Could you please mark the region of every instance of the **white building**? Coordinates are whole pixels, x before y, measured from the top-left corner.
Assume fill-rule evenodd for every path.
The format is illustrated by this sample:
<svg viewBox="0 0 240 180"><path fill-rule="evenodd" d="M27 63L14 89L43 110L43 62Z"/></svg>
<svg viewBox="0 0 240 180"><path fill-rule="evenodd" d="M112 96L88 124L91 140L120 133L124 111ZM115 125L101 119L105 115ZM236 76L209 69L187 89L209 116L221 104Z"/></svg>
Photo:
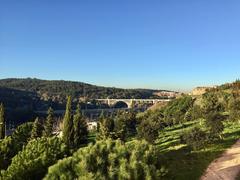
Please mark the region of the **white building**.
<svg viewBox="0 0 240 180"><path fill-rule="evenodd" d="M97 122L95 121L89 121L91 122L87 122L89 132L90 131L98 129L97 128Z"/></svg>

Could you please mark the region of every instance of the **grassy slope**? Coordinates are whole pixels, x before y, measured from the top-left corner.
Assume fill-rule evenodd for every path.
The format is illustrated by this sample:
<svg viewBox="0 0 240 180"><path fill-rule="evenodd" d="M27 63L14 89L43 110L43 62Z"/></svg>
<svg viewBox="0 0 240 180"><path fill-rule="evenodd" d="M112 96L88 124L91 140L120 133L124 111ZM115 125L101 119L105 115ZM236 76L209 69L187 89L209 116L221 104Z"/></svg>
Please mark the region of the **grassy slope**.
<svg viewBox="0 0 240 180"><path fill-rule="evenodd" d="M160 136L157 142L157 146L159 147L162 152L164 164L166 164L169 170L169 174L167 179L172 179L183 180L190 179L192 180L199 179L204 172L204 171L211 162L222 154L224 150L228 148L236 142L236 140L240 138L240 124L225 123L225 129L223 134L224 138L216 143L209 145L206 148L199 151L194 151L190 152L190 151L186 145L180 143L180 136L183 132L185 130L192 127L199 125L200 121L192 121L194 122L189 122L182 125L172 126L174 127L164 129L160 134Z"/></svg>

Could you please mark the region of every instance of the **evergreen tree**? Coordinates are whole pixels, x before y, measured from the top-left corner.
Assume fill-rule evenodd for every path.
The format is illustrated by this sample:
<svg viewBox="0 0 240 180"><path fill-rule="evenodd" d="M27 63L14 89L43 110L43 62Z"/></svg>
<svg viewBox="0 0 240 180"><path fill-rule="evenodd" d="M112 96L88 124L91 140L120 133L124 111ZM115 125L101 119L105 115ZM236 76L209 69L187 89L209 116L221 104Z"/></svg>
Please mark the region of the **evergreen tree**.
<svg viewBox="0 0 240 180"><path fill-rule="evenodd" d="M210 132L210 136L213 138L222 138L221 133L222 133L224 129L223 120L225 120L225 116L218 112L211 112L206 115L206 126L209 130Z"/></svg>
<svg viewBox="0 0 240 180"><path fill-rule="evenodd" d="M1 179L5 179L5 180L9 179L22 180L33 180L31 179L38 180L42 180L46 173L47 173L48 167L54 164L60 159L61 159L66 155L67 151L66 145L62 143L62 141L57 137L52 137L50 138L44 137L40 138L38 138L31 141L25 146L23 148L17 155L13 157L11 163L7 169L6 171L1 171L0 178Z"/></svg>
<svg viewBox="0 0 240 180"><path fill-rule="evenodd" d="M218 96L217 98L217 94L213 93L206 93L208 94L204 94L203 97L203 112L206 116L209 113L216 112L220 112L222 109L223 108L219 101Z"/></svg>
<svg viewBox="0 0 240 180"><path fill-rule="evenodd" d="M119 111L114 119L114 128L115 136L121 140L124 141L126 140L128 120L127 118L128 118L126 113L123 113Z"/></svg>
<svg viewBox="0 0 240 180"><path fill-rule="evenodd" d="M99 120L99 125L97 139L102 140L102 139L113 138L115 136L114 129L114 121L113 117L105 117L102 113L102 115Z"/></svg>
<svg viewBox="0 0 240 180"><path fill-rule="evenodd" d="M229 104L229 119L233 121L239 121L240 119L240 99L236 97L233 96L230 101Z"/></svg>
<svg viewBox="0 0 240 180"><path fill-rule="evenodd" d="M98 119L97 127L97 131L99 134L100 128L100 123L102 123L105 117L104 114L104 112L102 111Z"/></svg>
<svg viewBox="0 0 240 180"><path fill-rule="evenodd" d="M44 130L43 135L47 137L50 137L52 134L53 129L53 125L54 119L53 121L54 116L54 112L52 108L50 107L48 110L48 115L46 121L44 125Z"/></svg>
<svg viewBox="0 0 240 180"><path fill-rule="evenodd" d="M67 146L72 147L74 142L72 141L74 140L73 135L74 131L73 130L73 123L72 112L71 101L71 97L69 96L67 101L65 115L64 114L63 127L63 140Z"/></svg>
<svg viewBox="0 0 240 180"><path fill-rule="evenodd" d="M2 103L0 106L0 139L4 139L5 135L5 130L6 126L5 122L6 124L5 120L4 107Z"/></svg>
<svg viewBox="0 0 240 180"><path fill-rule="evenodd" d="M167 179L166 175L167 171L164 167L161 161L160 154L156 147L151 145L144 141L131 141L131 143L123 143L119 140L115 141L108 139L103 141L99 141L94 145L90 145L86 147L81 148L70 157L64 159L59 161L48 169L48 173L45 177L44 180L61 179L76 179L109 180L113 180L117 179L124 180L128 179L133 180L143 180L141 179L152 180Z"/></svg>
<svg viewBox="0 0 240 180"><path fill-rule="evenodd" d="M31 139L34 139L38 137L41 137L42 131L42 126L40 122L39 123L39 118L37 117L34 122L33 125L33 127L31 133Z"/></svg>
<svg viewBox="0 0 240 180"><path fill-rule="evenodd" d="M77 109L75 113L73 121L74 127L74 144L75 148L78 148L80 144L82 144L86 142L87 140L88 131L87 128L87 123L84 117L81 112L80 106L78 104Z"/></svg>

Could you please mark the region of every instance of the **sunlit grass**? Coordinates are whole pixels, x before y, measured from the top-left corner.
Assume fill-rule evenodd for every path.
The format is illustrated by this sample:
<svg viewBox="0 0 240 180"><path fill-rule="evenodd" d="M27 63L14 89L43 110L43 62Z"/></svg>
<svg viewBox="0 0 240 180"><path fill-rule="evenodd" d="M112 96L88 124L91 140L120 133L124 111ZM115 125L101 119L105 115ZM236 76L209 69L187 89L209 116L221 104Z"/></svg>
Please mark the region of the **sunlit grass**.
<svg viewBox="0 0 240 180"><path fill-rule="evenodd" d="M174 126L170 128L167 128L160 132L159 139L156 141L157 145L162 153L162 158L163 162L169 170L169 174L165 179L172 179L183 180L190 179L192 180L199 179L205 170L212 161L218 157L228 148L236 142L240 137L240 123L224 122L225 129L223 133L223 139L216 142L205 147L205 148L198 151L191 151L185 144L181 144L180 139L181 134L185 132L186 130L191 128L195 126L199 126L204 123L200 120L198 121L189 122L181 125Z"/></svg>

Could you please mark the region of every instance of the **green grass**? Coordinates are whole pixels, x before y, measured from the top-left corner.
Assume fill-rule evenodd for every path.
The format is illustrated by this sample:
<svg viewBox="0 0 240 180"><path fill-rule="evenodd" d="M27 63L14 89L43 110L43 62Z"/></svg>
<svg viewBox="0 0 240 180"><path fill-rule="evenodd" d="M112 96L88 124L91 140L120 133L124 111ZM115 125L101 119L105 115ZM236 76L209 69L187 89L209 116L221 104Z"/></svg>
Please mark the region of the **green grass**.
<svg viewBox="0 0 240 180"><path fill-rule="evenodd" d="M156 141L157 145L162 153L162 157L163 164L165 164L169 170L169 173L166 179L186 180L187 179L195 180L199 179L205 170L212 161L218 157L228 148L236 142L240 137L240 124L228 123L224 122L225 129L223 133L223 139L219 141L209 145L204 149L197 151L192 151L184 144L180 144L180 135L186 130L195 126L199 126L201 121L194 121L190 122L180 125L174 126L170 128L167 128L160 132L159 139Z"/></svg>

